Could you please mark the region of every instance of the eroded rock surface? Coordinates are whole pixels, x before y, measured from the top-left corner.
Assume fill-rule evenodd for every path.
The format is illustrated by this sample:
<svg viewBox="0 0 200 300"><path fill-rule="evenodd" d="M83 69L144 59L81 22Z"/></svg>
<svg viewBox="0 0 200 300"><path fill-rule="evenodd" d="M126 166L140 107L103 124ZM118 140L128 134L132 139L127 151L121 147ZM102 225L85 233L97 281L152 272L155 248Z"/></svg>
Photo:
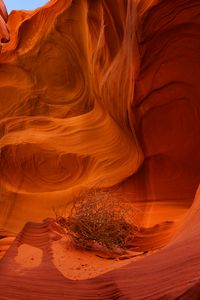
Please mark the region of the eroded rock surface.
<svg viewBox="0 0 200 300"><path fill-rule="evenodd" d="M10 32L10 42L2 46L0 61L0 231L2 237L18 233L27 221L40 220L53 215L53 209L62 209L72 202L76 194L91 187L108 188L117 185L130 200L138 203L143 212L143 223L147 226L157 223L156 209L160 220L175 222L170 233L171 242L161 250L130 265L89 280L76 282L65 279L52 263L48 230L44 224L27 226L21 233L26 241L17 239L0 262L0 287L4 287L2 299L38 299L42 293L44 299L63 299L63 295L72 299L172 299L198 299L199 278L199 192L195 196L200 180L200 154L199 150L200 116L200 89L199 85L200 59L200 4L198 0L137 1L121 0L89 1L51 0L43 7L32 12L18 11L12 12L7 25ZM21 243L27 243L43 251L42 264L24 274L17 274L13 260ZM9 39L6 23L7 17L4 6L0 0L0 34L2 42ZM177 221L179 216L191 206L187 216ZM148 244L149 250L156 243L153 237ZM26 285L34 286L34 294ZM9 284L10 289L4 288Z"/></svg>

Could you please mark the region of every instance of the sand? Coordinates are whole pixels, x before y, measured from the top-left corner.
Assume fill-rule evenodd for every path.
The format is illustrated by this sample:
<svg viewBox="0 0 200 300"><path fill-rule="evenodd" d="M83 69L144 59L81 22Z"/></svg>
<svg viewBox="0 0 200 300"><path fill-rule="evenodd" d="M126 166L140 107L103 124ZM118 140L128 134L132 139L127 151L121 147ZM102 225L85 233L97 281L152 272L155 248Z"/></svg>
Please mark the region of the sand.
<svg viewBox="0 0 200 300"><path fill-rule="evenodd" d="M13 11L8 18L2 0L0 0L0 37L2 44L0 58L0 254L0 300L41 300L122 299L140 300L175 299L198 299L200 287L200 231L199 194L200 172L200 100L200 30L200 0L143 0L139 1L125 0L86 1L82 0L51 0L45 6L33 11ZM46 218L55 217L55 213L69 209L79 193L93 188L110 189L116 188L142 211L141 223L143 227L135 238L134 252L149 253L132 259L116 261L98 257L95 253L81 252L68 247L61 233L55 232Z"/></svg>
<svg viewBox="0 0 200 300"><path fill-rule="evenodd" d="M120 257L116 258L110 257L104 253L89 251L85 251L77 249L70 245L68 240L65 236L59 240L53 242L51 246L52 252L52 261L56 269L66 278L74 280L82 280L96 277L109 271L119 268L137 260L147 255L142 252L130 252ZM26 272L36 268L42 264L43 251L40 248L31 246L27 244L23 244L18 247L18 252L14 260L17 264L16 271L25 276Z"/></svg>
<svg viewBox="0 0 200 300"><path fill-rule="evenodd" d="M199 266L200 258L199 253L200 237L199 233L200 195L200 189L197 194L193 205L184 218L168 229L175 229L171 231L176 232L165 245L155 251L149 251L148 255L144 255L132 260L123 262L112 260L97 258L95 253L86 253L66 248L66 240L62 239L55 239L56 234L52 235L52 227L48 220L41 223L27 223L23 230L17 237L3 258L0 262L0 286L2 293L1 299L35 299L42 296L44 300L51 299L84 299L85 297L89 299L111 299L116 295L122 299L142 299L147 298L152 300L162 298L175 299L179 296L186 300L188 296L198 295L199 284L200 280ZM166 227L158 225L148 232L152 245L155 245L158 240L155 234L161 238L166 234ZM8 284L9 281L9 287L5 289ZM145 242L144 237L141 241Z"/></svg>

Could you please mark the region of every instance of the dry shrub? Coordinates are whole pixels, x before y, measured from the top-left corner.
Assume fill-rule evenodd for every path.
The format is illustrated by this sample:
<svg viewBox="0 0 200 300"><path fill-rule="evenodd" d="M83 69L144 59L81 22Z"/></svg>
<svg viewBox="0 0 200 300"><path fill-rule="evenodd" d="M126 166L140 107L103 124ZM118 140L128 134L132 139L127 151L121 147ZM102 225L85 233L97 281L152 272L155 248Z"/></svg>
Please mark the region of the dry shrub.
<svg viewBox="0 0 200 300"><path fill-rule="evenodd" d="M79 195L75 201L74 205L68 218L61 218L56 221L67 230L67 234L69 235L74 246L84 249L90 250L94 248L94 244L99 246L108 251L114 251L117 249L126 250L132 247L134 243L134 233L137 231L139 211L132 205L118 192L111 192L92 189L89 192Z"/></svg>

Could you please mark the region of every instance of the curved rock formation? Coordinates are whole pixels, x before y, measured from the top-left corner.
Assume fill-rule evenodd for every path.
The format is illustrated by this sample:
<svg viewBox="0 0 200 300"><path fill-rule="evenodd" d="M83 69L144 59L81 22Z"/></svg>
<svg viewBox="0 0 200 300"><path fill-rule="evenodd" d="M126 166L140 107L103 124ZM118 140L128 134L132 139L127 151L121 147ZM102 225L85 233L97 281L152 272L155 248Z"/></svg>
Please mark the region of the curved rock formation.
<svg viewBox="0 0 200 300"><path fill-rule="evenodd" d="M8 42L9 40L9 34L8 29L6 25L7 21L8 21L8 17L6 8L4 4L3 0L0 0L0 42Z"/></svg>
<svg viewBox="0 0 200 300"><path fill-rule="evenodd" d="M137 65L137 47L134 33L129 29L134 27L135 2L130 2L127 7L118 5L118 11L112 12L106 3L79 1L62 1L51 1L44 8L31 12L14 12L10 15L8 24L11 34L11 42L3 48L1 56L1 84L0 88L1 104L1 188L2 208L1 221L8 230L15 230L20 228L27 219L41 219L52 213L52 208L64 206L73 200L73 195L83 189L95 186L102 187L110 187L120 182L137 171L143 160L142 151L137 140L133 123L134 116L132 110L134 88L133 84ZM115 13L119 15L120 21L118 33L114 23ZM112 43L107 41L109 35L113 35ZM104 29L103 25L104 21L111 25Z"/></svg>
<svg viewBox="0 0 200 300"><path fill-rule="evenodd" d="M63 299L63 295L71 299L198 299L199 283L199 191L192 203L200 181L199 135L200 131L199 75L200 69L200 0L137 0L51 0L43 7L32 12L15 11L10 14L8 24L11 39L9 43L2 46L0 62L0 236L12 236L19 232L26 222L40 220L53 215L53 211L69 207L77 193L92 187L109 188L116 186L143 210L142 224L147 227L166 221L174 221L166 240L158 225L149 230L148 240L141 234L136 241L140 250L151 250L166 245L163 249L127 266L89 280L74 282L63 277L52 263L48 223L36 225L29 223L22 231L0 263L0 288L10 285L10 289L4 289L2 299L38 299L42 293L44 299ZM14 260L18 246L25 243L43 251L42 263L33 269L23 270L20 275ZM5 26L6 15L4 6L0 0L0 35L3 43L9 37ZM8 248L8 241L1 239L0 244L5 245L2 251ZM187 216L180 218L193 204ZM27 287L34 284L34 290Z"/></svg>
<svg viewBox="0 0 200 300"><path fill-rule="evenodd" d="M193 205L185 218L179 223L176 235L166 247L153 254L135 262L92 279L86 280L71 280L63 276L53 263L53 258L52 243L51 232L48 222L38 223L28 223L11 246L1 261L0 266L0 277L1 299L37 299L41 297L45 300L52 299L60 300L63 299L70 299L74 300L81 299L135 299L133 300L146 299L152 300L159 299L199 299L199 295L200 275L199 271L200 257L199 249L200 245L199 223L200 217L200 189L197 194ZM15 259L19 256L18 250L20 246L28 243L29 247L35 248L37 252L42 251L41 255L34 265L28 264L20 265L19 259Z"/></svg>

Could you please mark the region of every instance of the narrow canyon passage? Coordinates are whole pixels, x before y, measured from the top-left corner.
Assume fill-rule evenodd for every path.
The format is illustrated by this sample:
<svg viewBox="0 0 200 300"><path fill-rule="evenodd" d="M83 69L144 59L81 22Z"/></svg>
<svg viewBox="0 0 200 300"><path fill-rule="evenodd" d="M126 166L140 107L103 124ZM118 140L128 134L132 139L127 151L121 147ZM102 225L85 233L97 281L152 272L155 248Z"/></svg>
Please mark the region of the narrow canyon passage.
<svg viewBox="0 0 200 300"><path fill-rule="evenodd" d="M0 1L0 22L2 41L0 60L0 251L0 279L1 299L41 299L198 299L199 281L200 244L199 231L199 211L200 153L198 149L200 145L200 85L200 0L159 0L155 1L111 0L51 0L44 6L34 11L14 11L7 17L2 1ZM64 251L46 219L54 216L54 212L68 210L78 194L94 187L110 191L116 187L140 212L140 230L136 238L135 250L145 255L129 261L113 263L112 269L98 258L85 255L84 266L87 259L102 267L99 274L96 267L91 276L71 280L56 264L55 251ZM26 262L20 260L27 250ZM78 260L80 252L70 259ZM68 261L63 259L61 265Z"/></svg>

